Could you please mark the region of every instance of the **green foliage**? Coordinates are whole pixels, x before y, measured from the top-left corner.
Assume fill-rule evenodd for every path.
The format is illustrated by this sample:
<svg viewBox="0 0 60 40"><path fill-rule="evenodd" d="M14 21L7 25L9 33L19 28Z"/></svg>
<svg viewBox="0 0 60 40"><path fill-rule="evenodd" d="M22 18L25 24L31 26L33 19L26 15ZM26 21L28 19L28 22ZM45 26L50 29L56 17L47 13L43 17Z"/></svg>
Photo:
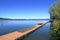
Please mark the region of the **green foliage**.
<svg viewBox="0 0 60 40"><path fill-rule="evenodd" d="M53 5L50 9L50 11L51 15L57 19L60 19L60 3L59 5L60 1L54 4Z"/></svg>
<svg viewBox="0 0 60 40"><path fill-rule="evenodd" d="M54 6L51 6L50 10L51 20L52 18L51 27L51 40L60 40L60 1L59 1L54 4L52 5Z"/></svg>

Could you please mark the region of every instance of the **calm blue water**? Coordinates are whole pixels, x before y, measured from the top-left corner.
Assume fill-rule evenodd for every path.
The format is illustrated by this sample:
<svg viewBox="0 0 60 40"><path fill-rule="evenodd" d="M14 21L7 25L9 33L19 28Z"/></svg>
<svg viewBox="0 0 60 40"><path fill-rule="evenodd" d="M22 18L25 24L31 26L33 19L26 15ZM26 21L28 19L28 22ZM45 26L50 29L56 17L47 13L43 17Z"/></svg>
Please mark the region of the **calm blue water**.
<svg viewBox="0 0 60 40"><path fill-rule="evenodd" d="M24 40L50 40L50 23L49 23L45 25L41 28L37 30L31 34L24 38Z"/></svg>
<svg viewBox="0 0 60 40"><path fill-rule="evenodd" d="M47 20L0 20L0 35L2 35L12 32L19 30L22 30L27 28L32 27L36 24L40 23L44 21L49 21ZM23 40L46 40L44 39L48 40L49 38L50 25L50 23L47 24L43 27L34 32L30 35Z"/></svg>

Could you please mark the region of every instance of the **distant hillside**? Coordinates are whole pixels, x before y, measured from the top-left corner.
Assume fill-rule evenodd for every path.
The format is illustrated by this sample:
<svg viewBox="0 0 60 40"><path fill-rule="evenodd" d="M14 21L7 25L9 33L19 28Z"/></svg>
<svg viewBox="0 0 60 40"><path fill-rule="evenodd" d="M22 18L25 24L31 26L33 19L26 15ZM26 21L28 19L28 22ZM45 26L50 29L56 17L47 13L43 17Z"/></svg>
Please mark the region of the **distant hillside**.
<svg viewBox="0 0 60 40"><path fill-rule="evenodd" d="M0 18L0 20L50 20L48 19L16 19L4 18Z"/></svg>
<svg viewBox="0 0 60 40"><path fill-rule="evenodd" d="M0 18L0 20L6 20L10 18L8 18Z"/></svg>

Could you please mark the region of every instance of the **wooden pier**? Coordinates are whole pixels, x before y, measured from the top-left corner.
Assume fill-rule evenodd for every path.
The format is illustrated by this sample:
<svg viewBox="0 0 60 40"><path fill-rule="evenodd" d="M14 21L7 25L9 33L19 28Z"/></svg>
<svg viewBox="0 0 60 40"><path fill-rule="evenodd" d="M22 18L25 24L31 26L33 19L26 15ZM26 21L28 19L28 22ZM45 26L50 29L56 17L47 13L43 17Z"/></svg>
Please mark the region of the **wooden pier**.
<svg viewBox="0 0 60 40"><path fill-rule="evenodd" d="M0 36L0 40L17 40L19 37L19 40L22 40L23 38L24 37L38 29L48 23L49 22L44 22L37 24L34 26L30 28L20 31L20 30L10 33Z"/></svg>

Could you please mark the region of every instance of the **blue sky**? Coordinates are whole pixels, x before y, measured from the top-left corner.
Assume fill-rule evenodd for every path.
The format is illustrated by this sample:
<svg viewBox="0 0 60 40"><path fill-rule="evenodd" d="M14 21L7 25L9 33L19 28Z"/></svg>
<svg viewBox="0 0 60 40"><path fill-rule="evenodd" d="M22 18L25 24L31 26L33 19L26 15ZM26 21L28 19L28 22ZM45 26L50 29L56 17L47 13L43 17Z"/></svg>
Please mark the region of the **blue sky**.
<svg viewBox="0 0 60 40"><path fill-rule="evenodd" d="M0 0L0 17L9 18L14 18L19 19L17 18L22 19L37 19L46 18L50 18L49 11L48 13L50 6L57 0Z"/></svg>

